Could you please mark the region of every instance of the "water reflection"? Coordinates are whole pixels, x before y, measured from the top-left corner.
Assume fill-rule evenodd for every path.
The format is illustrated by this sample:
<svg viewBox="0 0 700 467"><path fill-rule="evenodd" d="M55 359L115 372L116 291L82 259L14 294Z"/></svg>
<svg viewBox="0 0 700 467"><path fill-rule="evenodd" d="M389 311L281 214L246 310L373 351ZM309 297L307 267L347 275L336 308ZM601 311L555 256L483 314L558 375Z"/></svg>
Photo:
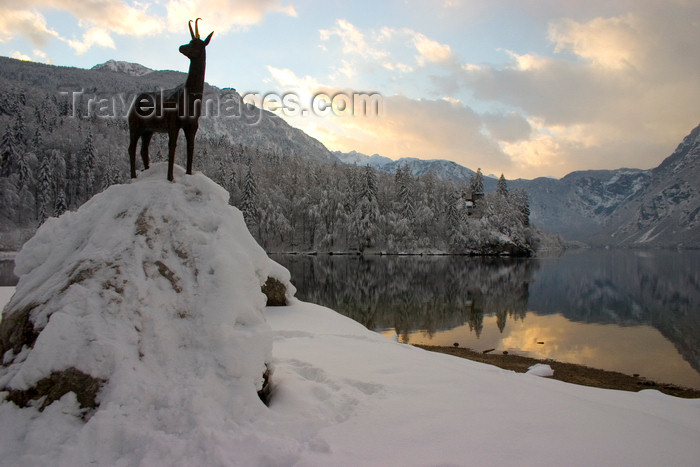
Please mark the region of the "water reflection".
<svg viewBox="0 0 700 467"><path fill-rule="evenodd" d="M606 250L598 251L585 250L571 252L557 259L541 260L541 268L530 288L529 310L536 310L539 314L560 313L571 321L626 326L648 325L653 327L674 344L679 353L696 370L700 370L700 252Z"/></svg>
<svg viewBox="0 0 700 467"><path fill-rule="evenodd" d="M449 329L468 323L469 328L478 336L483 332L485 314L495 314L499 329L504 329L508 318L515 320L524 318L528 297L528 286L537 263L523 259L449 257L301 256L277 256L273 258L289 268L300 299L325 305L361 323L370 329L394 329L406 340L411 331L419 329L430 335L440 330Z"/></svg>
<svg viewBox="0 0 700 467"><path fill-rule="evenodd" d="M476 349L518 350L523 353L636 374L700 388L700 252L583 251L570 252L559 258L534 259L442 257L273 256L290 270L300 299L328 306L362 323L370 329L396 331L405 342L451 345L455 342Z"/></svg>
<svg viewBox="0 0 700 467"><path fill-rule="evenodd" d="M14 274L14 260L0 260L0 287L5 286L13 286L17 284L18 278Z"/></svg>

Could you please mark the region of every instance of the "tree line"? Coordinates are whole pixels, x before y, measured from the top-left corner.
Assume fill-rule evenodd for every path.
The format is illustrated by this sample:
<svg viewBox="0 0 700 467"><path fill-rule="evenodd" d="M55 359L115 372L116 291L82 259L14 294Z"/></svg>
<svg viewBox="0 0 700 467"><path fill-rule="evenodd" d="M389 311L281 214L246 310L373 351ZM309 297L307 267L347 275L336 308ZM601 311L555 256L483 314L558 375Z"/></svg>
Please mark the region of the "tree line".
<svg viewBox="0 0 700 467"><path fill-rule="evenodd" d="M230 192L230 203L241 209L250 232L267 251L374 252L401 253L528 254L550 238L529 224L528 193L517 189L509 190L503 175L495 192L483 194L483 176L479 170L469 183L441 180L433 173L417 177L406 167L399 167L394 174L380 172L370 167L324 162L307 157L293 145L244 144L216 128L206 128L197 135L194 166ZM128 181L128 130L125 119L75 117L67 98L54 95L30 96L20 88L8 87L0 96L0 214L3 224L1 249L17 249L46 218L77 208L95 194L113 184ZM153 162L164 160L167 153L167 137L156 135L150 145Z"/></svg>

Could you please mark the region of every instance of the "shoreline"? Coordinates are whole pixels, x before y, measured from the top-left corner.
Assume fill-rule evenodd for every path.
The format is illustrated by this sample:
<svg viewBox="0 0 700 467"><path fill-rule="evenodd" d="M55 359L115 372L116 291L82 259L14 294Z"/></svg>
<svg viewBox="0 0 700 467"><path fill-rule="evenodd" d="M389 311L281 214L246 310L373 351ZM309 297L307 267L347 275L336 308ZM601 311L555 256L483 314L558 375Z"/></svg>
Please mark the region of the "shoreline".
<svg viewBox="0 0 700 467"><path fill-rule="evenodd" d="M628 375L618 372L593 368L577 364L560 362L549 359L539 359L512 354L492 353L482 353L467 348L434 346L411 344L422 349L446 354L496 366L503 369L524 373L531 366L538 363L548 364L554 371L553 379L569 383L606 389L621 390L635 392L646 389L655 389L666 394L683 398L700 398L700 390L691 388L682 387L674 384L660 383L641 377Z"/></svg>

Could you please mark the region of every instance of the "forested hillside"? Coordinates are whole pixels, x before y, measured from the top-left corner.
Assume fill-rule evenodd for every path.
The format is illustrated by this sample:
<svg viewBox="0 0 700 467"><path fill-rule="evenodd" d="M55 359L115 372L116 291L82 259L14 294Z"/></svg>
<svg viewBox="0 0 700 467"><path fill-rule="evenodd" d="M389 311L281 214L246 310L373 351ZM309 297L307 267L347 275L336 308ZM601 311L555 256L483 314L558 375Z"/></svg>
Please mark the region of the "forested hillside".
<svg viewBox="0 0 700 467"><path fill-rule="evenodd" d="M475 254L531 254L539 245L553 240L529 225L528 195L522 190L509 190L504 178L498 190L480 197L484 190L480 171L469 181L440 180L433 172L414 177L406 167L400 167L393 173L380 172L370 167L341 164L322 144L268 112L244 106L234 89L222 90L208 86L204 91L213 99L239 100L241 115L201 117L195 152L194 169L203 172L229 191L232 204L240 208L253 235L267 251L328 251L445 252ZM128 130L125 116L129 101L138 91L172 87L184 81L185 74L173 72L152 72L138 77L111 71L86 70L29 63L0 57L0 204L2 223L0 250L17 250L46 218L77 207L111 184L128 182ZM162 161L167 153L167 138L156 134L151 143L152 162ZM181 134L175 163L184 163L184 137Z"/></svg>

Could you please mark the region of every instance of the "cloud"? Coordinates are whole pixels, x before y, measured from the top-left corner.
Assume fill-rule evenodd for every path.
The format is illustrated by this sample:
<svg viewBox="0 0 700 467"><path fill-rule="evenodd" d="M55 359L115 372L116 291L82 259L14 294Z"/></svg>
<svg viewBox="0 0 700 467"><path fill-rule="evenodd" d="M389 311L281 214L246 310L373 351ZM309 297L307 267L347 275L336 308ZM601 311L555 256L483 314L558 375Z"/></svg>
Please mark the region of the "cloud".
<svg viewBox="0 0 700 467"><path fill-rule="evenodd" d="M493 134L501 143L501 147L523 169L550 166L552 175L564 175L567 171L586 168L614 168L618 166L649 168L657 165L698 122L697 104L700 100L700 44L697 40L698 9L677 7L645 13L638 12L603 18L598 17L585 21L563 18L550 23L548 31L553 55L508 53L512 61L502 65L483 65L459 70L462 88L470 91L477 99L510 109L526 117L533 130L531 138L524 140L503 139L497 129Z"/></svg>
<svg viewBox="0 0 700 467"><path fill-rule="evenodd" d="M330 43L335 38L339 38L341 45L340 51L343 55L342 67L335 67L335 72L331 74L331 78L343 77L352 78L358 76L358 70L374 73L378 71L388 71L394 74L409 74L430 64L453 64L455 59L450 45L441 43L421 33L409 28L394 28L386 26L377 29L361 30L345 19L338 19L333 27L319 30L319 37L323 43L319 46L324 52L335 53Z"/></svg>
<svg viewBox="0 0 700 467"><path fill-rule="evenodd" d="M383 99L384 115L379 118L348 117L339 122L343 127L335 137L334 148L345 150L355 149L359 151L371 154L375 152L391 158L410 156L425 158L437 158L453 160L468 167L481 167L490 172L506 171L511 165L510 159L504 154L496 142L482 133L482 122L478 114L468 107L458 102L449 102L445 100L412 99L402 96L390 96Z"/></svg>
<svg viewBox="0 0 700 467"><path fill-rule="evenodd" d="M341 40L342 46L342 52L345 54L362 56L370 59L377 60L382 59L388 56L388 52L369 45L364 33L360 31L351 23L343 19L336 20L335 26L329 29L321 29L319 33L321 41L327 41L336 36Z"/></svg>
<svg viewBox="0 0 700 467"><path fill-rule="evenodd" d="M95 45L114 48L114 43L109 33L136 35L151 35L162 31L162 21L148 14L145 7L141 8L130 5L120 0L31 0L12 7L0 5L0 41L10 40L17 36L22 36L29 40L41 53L35 55L46 60L45 54L40 50L53 40L60 40L65 42L76 51L78 55L85 53L89 48ZM42 12L46 10L55 10L68 12L78 20L78 27L83 30L82 39L65 37L47 25L47 20Z"/></svg>
<svg viewBox="0 0 700 467"><path fill-rule="evenodd" d="M589 61L598 67L618 69L639 66L637 62L640 57L639 44L637 33L642 27L638 18L631 14L619 17L607 18L596 18L586 23L582 23L566 18L551 24L549 28L549 39L555 44L555 52L569 51Z"/></svg>
<svg viewBox="0 0 700 467"><path fill-rule="evenodd" d="M94 45L115 49L115 45L108 32L98 27L92 27L83 34L81 41L75 40L67 40L68 44L75 50L77 55L81 55L84 53Z"/></svg>
<svg viewBox="0 0 700 467"><path fill-rule="evenodd" d="M39 49L33 49L33 54L35 61L43 62L46 63L51 64L52 60L46 53Z"/></svg>
<svg viewBox="0 0 700 467"><path fill-rule="evenodd" d="M354 115L317 117L310 113L305 116L285 117L289 123L320 140L331 149L347 151L356 150L370 154L377 153L393 158L408 156L449 159L470 167L480 167L494 173L508 172L512 163L496 141L482 131L484 123L478 114L456 99L411 99L404 96L396 95L381 97L382 116L367 116L358 113ZM352 91L335 88L324 84L309 76L298 77L292 70L268 67L271 82L276 83L280 90L297 92L303 106L310 108L311 99L320 92L330 96L340 93L352 95ZM521 123L516 115L491 115L490 126L502 128L502 135L509 131L504 127L510 124L510 138L516 138L517 128Z"/></svg>
<svg viewBox="0 0 700 467"><path fill-rule="evenodd" d="M43 10L53 10L66 11L79 20L80 24L87 27L96 26L100 27L104 30L127 35L153 35L162 31L164 21L148 12L148 7L138 3L134 6L122 0L29 0L32 7Z"/></svg>
<svg viewBox="0 0 700 467"><path fill-rule="evenodd" d="M451 49L449 45L440 43L425 36L424 34L407 31L413 34L413 44L419 53L417 60L418 64L422 66L427 62L440 63L450 62L453 58Z"/></svg>
<svg viewBox="0 0 700 467"><path fill-rule="evenodd" d="M174 0L169 0L166 5L168 27L169 31L181 31L190 20L201 17L209 28L221 34L231 30L244 29L252 25L261 23L268 13L280 13L294 17L298 15L292 5L283 5L280 0Z"/></svg>
<svg viewBox="0 0 700 467"><path fill-rule="evenodd" d="M481 116L481 118L490 135L497 140L510 143L514 143L520 141L530 139L532 128L529 122L520 113L513 111L505 113L488 113Z"/></svg>
<svg viewBox="0 0 700 467"><path fill-rule="evenodd" d="M387 156L416 155L423 157L445 157L460 161L494 161L492 172L516 170L518 176L563 175L570 171L589 168L654 167L698 123L697 104L700 100L700 45L697 40L700 11L689 2L622 1L622 5L593 5L559 0L539 3L527 0L512 7L540 20L551 48L537 51L502 50L509 59L503 63L461 63L451 43L443 43L410 28L360 29L345 19L320 32L325 51L333 53L332 38L339 38L343 53L342 66L334 76L344 75L356 82L383 69L396 75L413 74L412 81L429 79L433 86L413 95L435 95L435 100L386 97L386 119L368 124L363 121L348 121L332 135L328 124L313 123L318 137L340 149L357 149L369 153L379 152ZM474 1L443 3L454 15L473 16ZM451 96L454 108L446 111L438 96ZM460 144L450 144L443 128L451 128ZM476 115L476 123L464 121L469 112ZM470 108L499 110L484 110L482 115L475 114ZM462 131L452 125L452 121L462 123ZM469 135L470 142L462 139L461 134ZM454 101L458 96L469 104ZM427 130L437 135L430 140Z"/></svg>
<svg viewBox="0 0 700 467"><path fill-rule="evenodd" d="M169 0L164 5L168 17L161 17L150 12L150 3L130 2L123 0L30 0L19 5L0 6L0 41L6 41L18 35L26 37L36 48L43 48L52 40L58 39L64 41L80 55L94 46L115 48L111 34L134 36L152 36L163 32L167 26L170 31L184 32L189 20L201 17L205 19L208 27L216 29L221 33L237 27L245 27L261 22L267 13L276 12L296 16L296 12L292 6L283 6L279 0L240 0L236 1L220 0ZM48 26L43 12L51 10L67 12L77 20L78 28L75 35L81 38L63 36Z"/></svg>
<svg viewBox="0 0 700 467"><path fill-rule="evenodd" d="M56 31L48 27L44 16L39 12L35 10L27 10L8 8L4 6L0 6L0 42L4 42L10 40L16 35L21 35L27 38L36 47L44 47L49 41L61 37Z"/></svg>
<svg viewBox="0 0 700 467"><path fill-rule="evenodd" d="M27 61L31 61L31 57L18 51L15 51L10 54L11 58L14 58L20 60Z"/></svg>

